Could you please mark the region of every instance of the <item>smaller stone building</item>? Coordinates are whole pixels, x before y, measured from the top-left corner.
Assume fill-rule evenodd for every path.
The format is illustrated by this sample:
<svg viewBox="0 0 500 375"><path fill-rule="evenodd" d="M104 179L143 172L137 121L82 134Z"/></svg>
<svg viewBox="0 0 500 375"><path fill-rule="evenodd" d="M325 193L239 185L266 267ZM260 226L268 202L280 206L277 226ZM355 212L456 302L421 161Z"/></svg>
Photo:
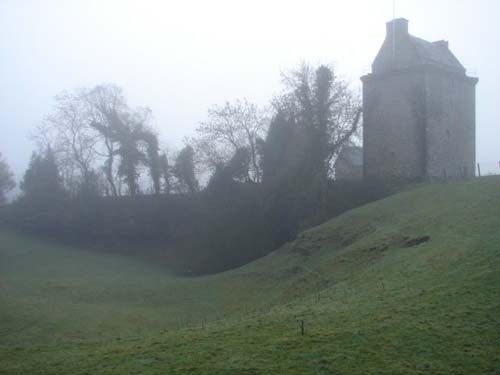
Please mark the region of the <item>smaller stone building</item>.
<svg viewBox="0 0 500 375"><path fill-rule="evenodd" d="M400 18L387 23L386 38L372 65L372 73L362 77L363 87L363 153L364 177L396 180L415 181L431 178L450 178L475 176L475 87L478 80L467 76L465 69L451 51L446 41L429 42L408 33L408 20Z"/></svg>
<svg viewBox="0 0 500 375"><path fill-rule="evenodd" d="M335 176L335 180L347 180L351 181L360 180L363 178L363 148L356 146L344 146L341 151L334 164Z"/></svg>

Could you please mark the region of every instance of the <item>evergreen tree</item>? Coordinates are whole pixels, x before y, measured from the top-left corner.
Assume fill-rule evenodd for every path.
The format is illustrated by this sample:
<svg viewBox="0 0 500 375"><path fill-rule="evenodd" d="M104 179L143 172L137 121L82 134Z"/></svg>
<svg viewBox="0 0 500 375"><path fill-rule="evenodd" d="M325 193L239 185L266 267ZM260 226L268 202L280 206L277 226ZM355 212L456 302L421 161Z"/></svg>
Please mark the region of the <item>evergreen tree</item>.
<svg viewBox="0 0 500 375"><path fill-rule="evenodd" d="M191 146L187 145L180 151L176 159L174 167L174 174L178 181L178 188L180 192L184 192L193 193L197 192L199 187L198 182L195 175L194 156L194 151Z"/></svg>
<svg viewBox="0 0 500 375"><path fill-rule="evenodd" d="M49 206L60 200L64 197L64 192L56 160L51 148L49 147L41 154L33 152L29 166L20 185L24 199L37 206Z"/></svg>
<svg viewBox="0 0 500 375"><path fill-rule="evenodd" d="M3 158L0 152L0 204L4 204L6 201L6 194L14 188L15 186L14 176L10 168L6 162Z"/></svg>

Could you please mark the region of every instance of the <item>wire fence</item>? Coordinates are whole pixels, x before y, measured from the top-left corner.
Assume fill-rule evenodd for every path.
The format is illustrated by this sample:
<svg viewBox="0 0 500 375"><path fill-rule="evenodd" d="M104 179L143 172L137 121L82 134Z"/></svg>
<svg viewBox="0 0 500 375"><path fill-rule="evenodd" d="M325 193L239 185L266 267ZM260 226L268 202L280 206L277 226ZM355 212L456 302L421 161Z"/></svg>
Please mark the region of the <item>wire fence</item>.
<svg viewBox="0 0 500 375"><path fill-rule="evenodd" d="M482 161L477 163L476 172L476 176L480 177L483 176L500 175L500 160L498 161Z"/></svg>

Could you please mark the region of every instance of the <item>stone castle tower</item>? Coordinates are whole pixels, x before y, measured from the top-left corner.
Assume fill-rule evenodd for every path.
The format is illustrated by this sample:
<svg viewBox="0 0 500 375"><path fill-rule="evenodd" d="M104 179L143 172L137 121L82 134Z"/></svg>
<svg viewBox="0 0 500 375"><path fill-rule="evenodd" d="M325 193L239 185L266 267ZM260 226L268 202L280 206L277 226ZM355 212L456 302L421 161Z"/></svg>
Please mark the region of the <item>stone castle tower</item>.
<svg viewBox="0 0 500 375"><path fill-rule="evenodd" d="M363 89L363 117L364 121L363 148L363 174L366 179L377 178L405 181L416 181L428 178L468 177L475 175L475 86L479 79L467 77L465 69L449 49L446 41L429 42L408 34L408 20L400 18L387 23L387 32L385 40L372 65L372 73L362 77Z"/></svg>

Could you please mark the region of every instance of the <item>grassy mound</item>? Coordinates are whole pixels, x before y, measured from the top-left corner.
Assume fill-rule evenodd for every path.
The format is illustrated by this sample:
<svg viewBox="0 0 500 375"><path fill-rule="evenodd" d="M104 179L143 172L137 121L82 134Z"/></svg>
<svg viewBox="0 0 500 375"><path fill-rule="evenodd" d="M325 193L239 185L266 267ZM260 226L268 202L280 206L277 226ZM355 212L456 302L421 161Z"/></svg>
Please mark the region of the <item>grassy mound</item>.
<svg viewBox="0 0 500 375"><path fill-rule="evenodd" d="M151 373L161 374L499 374L500 367L500 178L490 177L467 182L426 185L359 208L304 233L295 241L259 260L238 269L210 276L195 278L175 277L163 270L131 258L74 250L6 232L0 233L0 373L13 374L95 374Z"/></svg>

